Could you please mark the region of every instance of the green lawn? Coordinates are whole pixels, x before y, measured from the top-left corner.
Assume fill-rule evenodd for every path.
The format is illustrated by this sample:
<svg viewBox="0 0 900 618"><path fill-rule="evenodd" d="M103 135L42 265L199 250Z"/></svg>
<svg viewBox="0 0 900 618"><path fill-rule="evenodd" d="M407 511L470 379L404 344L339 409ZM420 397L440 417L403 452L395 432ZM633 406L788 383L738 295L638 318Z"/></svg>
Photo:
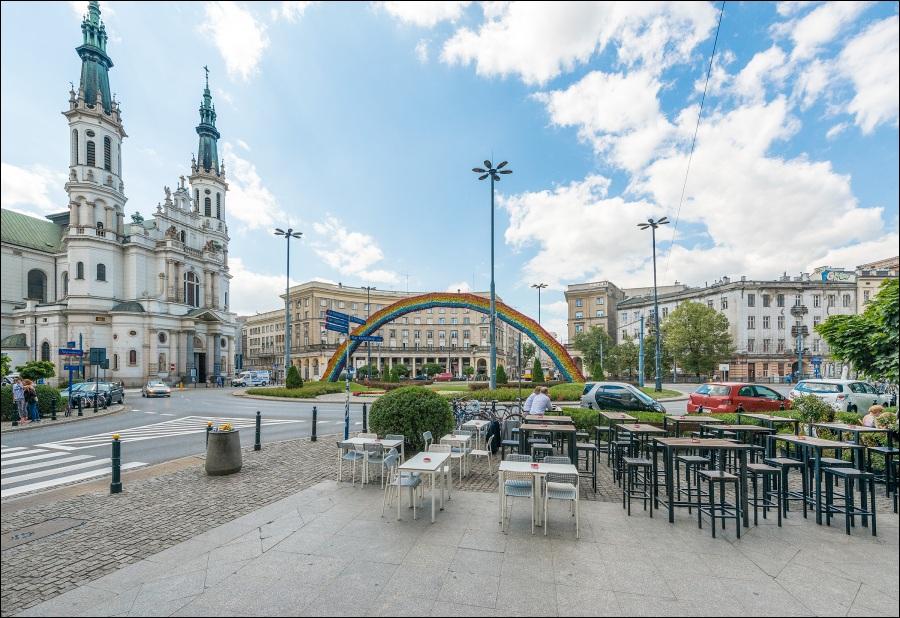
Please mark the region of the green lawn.
<svg viewBox="0 0 900 618"><path fill-rule="evenodd" d="M246 390L247 394L254 395L291 398L313 398L325 394L344 392L345 386L345 382L328 382L320 381L318 382L306 382L303 387L297 389L293 389L270 387L250 388ZM377 390L351 381L351 392L365 392Z"/></svg>
<svg viewBox="0 0 900 618"><path fill-rule="evenodd" d="M637 387L642 391L655 399L660 399L684 396L687 396L680 391L664 389L660 392L655 391L654 387L648 387Z"/></svg>

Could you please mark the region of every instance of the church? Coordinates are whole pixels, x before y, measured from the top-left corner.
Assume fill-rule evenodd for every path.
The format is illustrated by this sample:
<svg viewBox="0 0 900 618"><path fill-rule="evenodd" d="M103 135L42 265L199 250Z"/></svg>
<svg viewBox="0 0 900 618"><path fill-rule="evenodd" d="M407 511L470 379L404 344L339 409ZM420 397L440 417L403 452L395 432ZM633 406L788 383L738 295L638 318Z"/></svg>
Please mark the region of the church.
<svg viewBox="0 0 900 618"><path fill-rule="evenodd" d="M196 129L200 141L188 175L180 177L173 191L168 185L152 219L144 220L138 213L125 219L126 192L121 172L122 142L126 135L119 103L111 95L109 73L113 63L107 52L107 37L98 2L91 2L81 25L83 42L76 50L82 62L78 91L70 90L66 117L70 162L65 189L68 196L68 210L41 219L2 209L2 299L0 349L12 359L12 367L30 360L50 360L57 366L57 380L67 377L63 365L78 363L58 353L69 341L87 352L91 348L102 348L109 363L99 375L136 387L152 377L187 384L233 374L239 328L229 305L228 228L225 220L227 185L224 165L217 152L219 134L207 76ZM95 369L85 366L84 377L93 377Z"/></svg>

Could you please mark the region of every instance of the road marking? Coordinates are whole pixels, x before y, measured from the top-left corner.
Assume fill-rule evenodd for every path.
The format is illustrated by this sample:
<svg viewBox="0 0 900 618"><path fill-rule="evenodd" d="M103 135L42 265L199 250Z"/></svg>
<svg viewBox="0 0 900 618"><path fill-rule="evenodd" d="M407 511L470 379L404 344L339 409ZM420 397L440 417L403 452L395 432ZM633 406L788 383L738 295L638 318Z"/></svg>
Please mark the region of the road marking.
<svg viewBox="0 0 900 618"><path fill-rule="evenodd" d="M47 480L6 489L0 490L0 498L10 497L24 493L68 483L107 475L112 473L109 469L105 467L72 475ZM132 462L120 466L123 471L144 466L148 464L141 462Z"/></svg>
<svg viewBox="0 0 900 618"><path fill-rule="evenodd" d="M101 465L109 465L112 459L106 458L104 459L93 459L89 461L74 464L55 469L28 473L15 476L0 480L0 486L7 486L16 483L51 476L62 473L74 472L88 468L94 468Z"/></svg>
<svg viewBox="0 0 900 618"><path fill-rule="evenodd" d="M142 410L138 409L132 409L130 411L135 412L139 412Z"/></svg>
<svg viewBox="0 0 900 618"><path fill-rule="evenodd" d="M48 452L44 450L35 450L28 453L43 453L38 455L33 455L10 460L6 460L3 462L4 466L9 466L27 462L57 457L64 455L64 452Z"/></svg>
<svg viewBox="0 0 900 618"><path fill-rule="evenodd" d="M0 447L0 452L5 453L10 453L16 451L20 451L25 449L25 447L9 447L4 446Z"/></svg>
<svg viewBox="0 0 900 618"><path fill-rule="evenodd" d="M165 416L169 416L171 417L176 415L172 413L161 413L161 415Z"/></svg>
<svg viewBox="0 0 900 618"><path fill-rule="evenodd" d="M18 451L11 453L4 452L0 452L0 461L5 461L14 459L22 456L29 455L36 453L43 453L47 451L40 449L26 449L23 446L23 450Z"/></svg>
<svg viewBox="0 0 900 618"><path fill-rule="evenodd" d="M142 411L146 414L156 414L156 412L148 411Z"/></svg>
<svg viewBox="0 0 900 618"><path fill-rule="evenodd" d="M41 467L55 466L64 463L68 463L91 458L93 456L87 455L75 455L63 457L62 459L56 459L23 465L9 466L5 466L2 471L2 476L6 476L29 470L43 468Z"/></svg>

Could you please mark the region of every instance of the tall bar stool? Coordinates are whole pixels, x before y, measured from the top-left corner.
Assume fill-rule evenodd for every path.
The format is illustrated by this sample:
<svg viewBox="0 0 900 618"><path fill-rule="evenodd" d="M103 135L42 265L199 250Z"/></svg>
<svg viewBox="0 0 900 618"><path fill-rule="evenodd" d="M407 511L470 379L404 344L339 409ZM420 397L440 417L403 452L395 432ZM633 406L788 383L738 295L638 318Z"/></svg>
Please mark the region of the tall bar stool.
<svg viewBox="0 0 900 618"><path fill-rule="evenodd" d="M595 494L597 490L597 475L598 453L598 448L594 443L588 442L576 442L576 451L577 455L576 466L579 470L579 475L592 478L592 487ZM582 470L580 466L582 453L584 452L585 466Z"/></svg>
<svg viewBox="0 0 900 618"><path fill-rule="evenodd" d="M640 457L622 456L624 481L623 486L623 509L627 508L627 514L631 516L631 504L632 498L641 499L645 512L649 502L649 512L651 519L653 515L653 490L652 469L652 460Z"/></svg>
<svg viewBox="0 0 900 618"><path fill-rule="evenodd" d="M553 456L554 452L554 448L552 444L540 442L531 444L531 451L534 461L541 461L548 457Z"/></svg>
<svg viewBox="0 0 900 618"><path fill-rule="evenodd" d="M736 534L739 539L741 535L741 511L739 495L739 476L720 470L700 470L698 473L701 480L708 482L708 505L704 506L699 495L697 504L698 512L698 527L702 529L702 517L705 513L711 520L712 537L716 538L716 519L721 520L724 531L726 519L734 519L736 523ZM727 485L733 485L736 498L734 504L725 501ZM717 503L715 488L718 484L720 491Z"/></svg>
<svg viewBox="0 0 900 618"><path fill-rule="evenodd" d="M695 496L699 498L707 497L700 483L698 474L699 470L707 468L711 461L709 458L697 455L689 455L685 454L676 456L675 461L675 471L674 475L676 484L676 495L679 499L684 494L687 498L689 513L692 513L692 503ZM685 467L686 488L681 488L681 478L680 467L683 463Z"/></svg>
<svg viewBox="0 0 900 618"><path fill-rule="evenodd" d="M877 536L876 520L875 482L873 473L861 471L854 468L824 468L825 482L825 503L824 510L826 518L826 524L830 526L831 516L835 514L844 514L846 534L850 535L851 526L855 526L855 516L861 516L863 528L868 526L868 518L871 517L871 536ZM842 479L844 483L843 493L834 492L834 481L838 478ZM858 482L860 497L860 507L855 506L854 495L855 486ZM841 505L835 504L835 498L843 499Z"/></svg>
<svg viewBox="0 0 900 618"><path fill-rule="evenodd" d="M782 495L780 486L781 472L777 467L762 463L751 463L746 466L752 485L753 497L748 499L748 503L753 506L754 514L754 525L758 525L758 513L759 507L763 508L763 519L767 518L768 509L773 507L777 509L777 518L778 526L782 527ZM762 497L758 494L760 478L762 482Z"/></svg>
<svg viewBox="0 0 900 618"><path fill-rule="evenodd" d="M595 439L595 443L598 449L598 453L602 452L607 454L607 465L610 466L610 428L607 426L594 425Z"/></svg>
<svg viewBox="0 0 900 618"><path fill-rule="evenodd" d="M893 472L895 460L900 450L894 447L880 446L868 448L866 454L866 470L874 473L876 483L881 482L885 483L885 495L889 496L892 490L896 490L897 478ZM872 453L881 455L883 457L884 467L880 475L875 471L872 465Z"/></svg>
<svg viewBox="0 0 900 618"><path fill-rule="evenodd" d="M803 515L805 519L807 516L807 506L808 478L806 472L806 465L803 461L787 457L769 457L764 459L764 463L779 469L781 474L781 482L780 480L782 512L785 517L789 510L789 503L798 501L802 504ZM789 490L789 474L792 469L799 470L802 483L800 492Z"/></svg>

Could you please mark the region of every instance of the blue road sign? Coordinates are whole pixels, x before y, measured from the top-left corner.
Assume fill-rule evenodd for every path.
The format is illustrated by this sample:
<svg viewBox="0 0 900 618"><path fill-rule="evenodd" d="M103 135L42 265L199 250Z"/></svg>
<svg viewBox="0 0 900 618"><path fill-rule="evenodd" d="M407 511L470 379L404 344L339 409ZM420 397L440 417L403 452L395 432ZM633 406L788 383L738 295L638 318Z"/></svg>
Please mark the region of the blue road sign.
<svg viewBox="0 0 900 618"><path fill-rule="evenodd" d="M349 333L347 324L342 325L338 325L330 323L331 322L326 322L325 326L326 330L329 330L345 334Z"/></svg>
<svg viewBox="0 0 900 618"><path fill-rule="evenodd" d="M63 368L64 370L69 371L79 371L80 369L80 365L75 365L65 364Z"/></svg>
<svg viewBox="0 0 900 618"><path fill-rule="evenodd" d="M68 341L66 345L67 348L69 348L73 349L77 348L77 342L73 341Z"/></svg>
<svg viewBox="0 0 900 618"><path fill-rule="evenodd" d="M336 318L342 321L349 321L350 317L348 314L332 310L328 309L330 310L326 310L326 318Z"/></svg>
<svg viewBox="0 0 900 618"><path fill-rule="evenodd" d="M366 320L353 316L349 316L349 321L358 324L362 325L366 324Z"/></svg>
<svg viewBox="0 0 900 618"><path fill-rule="evenodd" d="M57 353L61 356L76 356L78 357L83 356L83 350L78 349L64 348L59 348Z"/></svg>
<svg viewBox="0 0 900 618"><path fill-rule="evenodd" d="M367 342L383 342L383 336L371 336L351 335L350 337L352 341Z"/></svg>

